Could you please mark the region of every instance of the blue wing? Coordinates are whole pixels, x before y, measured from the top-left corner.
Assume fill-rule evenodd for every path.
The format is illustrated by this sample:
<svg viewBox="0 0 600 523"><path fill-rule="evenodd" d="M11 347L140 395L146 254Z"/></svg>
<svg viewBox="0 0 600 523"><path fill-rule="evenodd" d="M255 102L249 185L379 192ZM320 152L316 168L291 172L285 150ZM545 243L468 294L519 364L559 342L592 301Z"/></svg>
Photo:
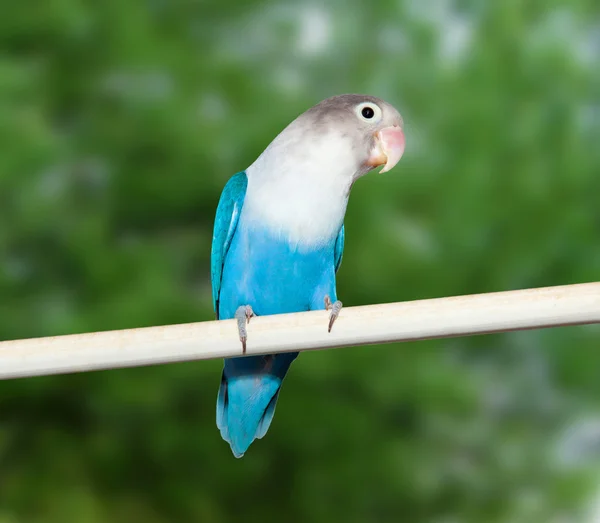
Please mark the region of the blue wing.
<svg viewBox="0 0 600 523"><path fill-rule="evenodd" d="M219 315L219 299L224 261L237 226L245 197L247 186L247 175L242 171L231 177L223 189L218 205L215 219L211 252L211 274L213 305L217 319Z"/></svg>
<svg viewBox="0 0 600 523"><path fill-rule="evenodd" d="M343 223L342 226L338 234L335 245L334 250L334 254L335 272L337 272L342 261L344 247L345 233L345 228Z"/></svg>

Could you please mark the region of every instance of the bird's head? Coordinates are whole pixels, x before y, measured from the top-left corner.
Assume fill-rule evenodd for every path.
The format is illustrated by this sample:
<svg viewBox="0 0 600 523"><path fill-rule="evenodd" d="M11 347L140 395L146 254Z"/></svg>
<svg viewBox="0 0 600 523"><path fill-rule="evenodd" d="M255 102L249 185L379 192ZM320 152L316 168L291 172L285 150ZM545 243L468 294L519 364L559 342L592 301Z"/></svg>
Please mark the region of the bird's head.
<svg viewBox="0 0 600 523"><path fill-rule="evenodd" d="M318 137L338 144L338 151L330 151L334 154L346 155L351 154L356 160L360 175L383 165L382 173L391 170L402 157L405 147L405 140L402 117L392 105L374 96L351 94L329 97L308 110L297 119L295 123L312 129Z"/></svg>
<svg viewBox="0 0 600 523"><path fill-rule="evenodd" d="M349 186L359 177L379 166L384 166L380 172L387 172L396 165L404 153L405 143L402 117L392 105L374 96L354 94L344 94L325 99L300 115L285 128L266 149L251 170L279 176L299 176L304 180L311 175L319 180L319 186L335 179Z"/></svg>

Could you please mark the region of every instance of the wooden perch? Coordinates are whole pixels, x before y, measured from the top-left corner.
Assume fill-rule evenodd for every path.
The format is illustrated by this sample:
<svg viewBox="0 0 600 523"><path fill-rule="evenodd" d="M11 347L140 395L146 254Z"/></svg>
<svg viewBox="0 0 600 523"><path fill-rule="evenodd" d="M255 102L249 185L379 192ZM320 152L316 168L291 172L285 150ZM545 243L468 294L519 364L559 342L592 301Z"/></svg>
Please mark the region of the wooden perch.
<svg viewBox="0 0 600 523"><path fill-rule="evenodd" d="M466 336L487 333L583 324L600 323L600 282L592 283L375 305L343 308L331 332L327 333L328 311L315 311L253 318L248 326L247 355L309 350L446 337ZM242 351L234 319L195 323L0 342L0 379L159 364L182 361L240 356Z"/></svg>

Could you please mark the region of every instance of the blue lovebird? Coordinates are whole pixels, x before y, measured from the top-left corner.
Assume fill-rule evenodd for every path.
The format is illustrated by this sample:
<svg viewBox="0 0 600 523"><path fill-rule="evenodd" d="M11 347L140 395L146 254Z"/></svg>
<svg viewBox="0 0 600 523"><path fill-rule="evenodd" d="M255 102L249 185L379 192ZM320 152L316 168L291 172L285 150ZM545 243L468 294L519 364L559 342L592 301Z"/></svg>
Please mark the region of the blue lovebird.
<svg viewBox="0 0 600 523"><path fill-rule="evenodd" d="M253 315L268 315L313 310L330 310L329 332L343 307L336 295L336 273L341 263L344 244L344 219L350 190L356 180L377 166L384 166L381 172L390 170L402 157L405 143L402 118L395 108L381 99L364 95L341 95L326 99L303 113L285 128L247 169L234 175L225 185L217 207L211 255L211 275L214 307L217 319L236 319L244 355L246 350L247 333L246 324ZM228 442L235 457L242 457L253 441L265 435L272 421L282 382L297 352L272 355L232 357L225 360L217 401L216 422L223 439Z"/></svg>

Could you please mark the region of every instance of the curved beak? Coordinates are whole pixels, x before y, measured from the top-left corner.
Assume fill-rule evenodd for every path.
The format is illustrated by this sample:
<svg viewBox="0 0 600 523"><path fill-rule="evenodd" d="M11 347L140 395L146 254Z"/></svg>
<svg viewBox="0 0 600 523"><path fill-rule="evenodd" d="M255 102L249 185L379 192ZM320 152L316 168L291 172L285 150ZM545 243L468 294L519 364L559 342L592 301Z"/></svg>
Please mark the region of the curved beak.
<svg viewBox="0 0 600 523"><path fill-rule="evenodd" d="M392 126L381 129L375 135L375 145L372 150L367 163L370 167L384 166L380 173L386 172L393 168L400 160L405 150L405 137L402 128L398 126Z"/></svg>

